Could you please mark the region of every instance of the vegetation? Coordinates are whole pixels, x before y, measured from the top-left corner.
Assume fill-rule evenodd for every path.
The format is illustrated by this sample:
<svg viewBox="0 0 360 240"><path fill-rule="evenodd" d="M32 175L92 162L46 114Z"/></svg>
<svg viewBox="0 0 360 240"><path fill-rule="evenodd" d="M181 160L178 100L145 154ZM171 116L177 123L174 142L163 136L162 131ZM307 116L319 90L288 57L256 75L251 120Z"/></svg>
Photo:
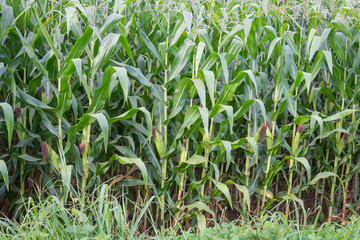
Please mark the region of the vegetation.
<svg viewBox="0 0 360 240"><path fill-rule="evenodd" d="M319 227L310 225L304 226L300 225L296 222L292 221L289 224L284 216L274 214L270 216L265 216L259 219L255 219L251 221L252 225L243 222L243 225L237 226L233 224L226 223L220 226L217 226L213 228L206 229L201 233L197 235L193 234L185 234L183 238L186 239L260 239L334 239L338 240L347 239L359 239L360 230L359 219L353 218L351 222L344 227L339 225L326 223Z"/></svg>
<svg viewBox="0 0 360 240"><path fill-rule="evenodd" d="M156 235L171 227L177 230L204 229L223 219L250 218L255 215L267 219L269 209L283 212L286 223L296 218L303 224L310 220L314 224L335 219L347 219L360 211L359 186L360 161L359 148L360 52L359 5L357 1L234 1L76 0L35 0L25 1L1 0L0 31L0 166L1 177L0 188L1 212L7 217L1 222L5 234L21 234L36 229L35 237L46 237L52 231L78 238L84 230L87 237L131 237L143 234Z"/></svg>

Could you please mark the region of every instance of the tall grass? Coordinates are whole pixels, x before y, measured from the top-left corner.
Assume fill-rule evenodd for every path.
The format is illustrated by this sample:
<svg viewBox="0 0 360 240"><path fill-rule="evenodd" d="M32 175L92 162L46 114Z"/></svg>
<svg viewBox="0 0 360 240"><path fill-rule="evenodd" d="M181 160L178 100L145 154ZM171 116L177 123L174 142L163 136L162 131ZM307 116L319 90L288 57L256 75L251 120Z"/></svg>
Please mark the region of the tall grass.
<svg viewBox="0 0 360 240"><path fill-rule="evenodd" d="M116 206L102 206L101 199L94 202L101 205L100 211L109 211L101 217L102 231L112 231L114 220L119 225L117 211L127 211L137 205L134 216L145 213L152 218L139 218L139 225L144 233L149 225L164 230L172 226L204 228L222 212L238 216L247 212L263 215L276 204L288 219L298 214L294 202L302 209L322 209L319 213L320 221L344 218L359 210L359 141L360 57L359 4L351 1L156 1L48 0L26 1L1 0L0 55L0 134L0 172L3 180L0 184L0 200L4 205L3 212L20 221L30 217L41 222L38 216L29 216L21 204L30 197L35 202L46 201L55 214L65 215L58 227L68 227L89 211L87 196L98 191L99 185L103 191L126 196L123 200L114 199ZM73 210L78 219L64 218L75 198L78 202ZM34 198L37 186L48 189L38 199Z"/></svg>

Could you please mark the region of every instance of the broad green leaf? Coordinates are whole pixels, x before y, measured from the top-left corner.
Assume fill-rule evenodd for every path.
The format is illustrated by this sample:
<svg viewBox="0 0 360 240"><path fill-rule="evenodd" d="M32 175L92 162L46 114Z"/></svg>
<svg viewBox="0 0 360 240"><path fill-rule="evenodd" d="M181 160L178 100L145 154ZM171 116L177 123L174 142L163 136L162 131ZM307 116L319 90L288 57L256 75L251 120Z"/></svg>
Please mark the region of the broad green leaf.
<svg viewBox="0 0 360 240"><path fill-rule="evenodd" d="M237 184L234 183L234 184L239 191L243 193L246 200L247 205L249 210L250 210L250 198L249 189L245 186L244 186Z"/></svg>
<svg viewBox="0 0 360 240"><path fill-rule="evenodd" d="M202 40L204 41L208 50L212 53L214 52L208 33L205 29L201 29L197 30L197 32Z"/></svg>
<svg viewBox="0 0 360 240"><path fill-rule="evenodd" d="M0 160L0 171L5 183L5 185L8 191L9 191L9 181L8 170L6 165L4 161L2 160Z"/></svg>
<svg viewBox="0 0 360 240"><path fill-rule="evenodd" d="M134 77L139 80L140 83L146 86L151 86L153 85L143 74L139 68L132 67L128 65L111 60L114 63L118 66L120 66L126 68L127 72Z"/></svg>
<svg viewBox="0 0 360 240"><path fill-rule="evenodd" d="M3 101L0 105L3 109L4 115L5 120L7 129L8 141L9 148L11 147L11 143L14 127L14 116L12 108L8 103L4 102Z"/></svg>
<svg viewBox="0 0 360 240"><path fill-rule="evenodd" d="M85 127L90 125L96 120L97 120L100 126L102 135L104 139L105 152L107 148L107 147L109 131L109 125L107 120L104 114L102 113L95 113L91 114L83 114L78 124L70 127L68 133L68 137L70 141L75 138L76 131L77 132L82 131Z"/></svg>
<svg viewBox="0 0 360 240"><path fill-rule="evenodd" d="M59 79L61 86L58 96L58 102L56 107L55 112L59 120L60 119L64 113L65 112L70 109L72 100L72 96L71 83L70 84L72 74L76 69L75 65L76 61L70 61L69 66L62 75L60 79Z"/></svg>
<svg viewBox="0 0 360 240"><path fill-rule="evenodd" d="M240 83L247 75L248 74L244 71L243 71L238 74L238 75L234 80L225 85L219 97L218 102L219 103L225 103L232 99L237 88L240 84Z"/></svg>
<svg viewBox="0 0 360 240"><path fill-rule="evenodd" d="M148 133L149 138L151 137L152 123L150 112L146 109L142 107L138 108L133 108L122 114L118 116L111 118L108 119L108 123L110 124L117 121L130 119L132 117L139 111L143 112L147 123Z"/></svg>
<svg viewBox="0 0 360 240"><path fill-rule="evenodd" d="M202 80L200 79L192 79L193 82L196 88L197 92L199 96L202 107L206 107L206 97L205 86Z"/></svg>
<svg viewBox="0 0 360 240"><path fill-rule="evenodd" d="M205 107L198 107L200 115L202 119L205 131L206 137L209 137L209 113L207 108Z"/></svg>
<svg viewBox="0 0 360 240"><path fill-rule="evenodd" d="M186 128L194 123L200 116L200 114L197 106L193 105L195 106L190 107L186 113L185 116L184 121L181 127L177 133L177 135L175 136L175 140L176 139L180 138L183 133L185 129Z"/></svg>
<svg viewBox="0 0 360 240"><path fill-rule="evenodd" d="M188 39L186 39L182 46L176 55L170 69L169 80L171 80L175 78L181 72L185 66L190 56L195 45L195 43Z"/></svg>
<svg viewBox="0 0 360 240"><path fill-rule="evenodd" d="M269 61L270 57L271 57L275 47L278 42L281 41L281 38L277 37L273 40L272 41L270 45L268 53L267 61Z"/></svg>
<svg viewBox="0 0 360 240"><path fill-rule="evenodd" d="M319 173L307 184L312 185L313 185L317 183L320 179L322 179L330 177L338 177L337 174L336 174L332 172L321 172Z"/></svg>
<svg viewBox="0 0 360 240"><path fill-rule="evenodd" d="M85 30L84 34L76 41L74 45L70 50L69 54L68 55L62 64L61 67L59 74L60 77L68 67L70 63L71 60L75 59L80 58L92 36L93 30L91 27L87 27Z"/></svg>
<svg viewBox="0 0 360 240"><path fill-rule="evenodd" d="M104 73L101 86L95 90L94 97L92 98L92 102L88 109L87 113L94 113L98 111L105 103L105 102L108 98L111 91L110 92L110 87L115 75L114 76L115 69L111 67L107 67L109 68L106 68Z"/></svg>
<svg viewBox="0 0 360 240"><path fill-rule="evenodd" d="M204 70L208 70L219 60L219 56L218 53L215 52L211 54L207 57L206 61L201 64L200 69Z"/></svg>
<svg viewBox="0 0 360 240"><path fill-rule="evenodd" d="M308 160L304 157L292 157L286 156L288 157L284 157L284 159L291 159L301 163L305 168L307 172L308 182L311 178L311 167Z"/></svg>
<svg viewBox="0 0 360 240"><path fill-rule="evenodd" d="M44 36L47 43L54 53L57 59L60 60L61 58L60 54L58 50L55 46L52 40L51 39L49 34L44 26L41 21L41 20L38 15L36 10L33 8L31 8L32 11L39 26L40 30Z"/></svg>
<svg viewBox="0 0 360 240"><path fill-rule="evenodd" d="M206 229L206 218L203 214L197 213L196 216L197 217L197 221L200 231L200 233Z"/></svg>
<svg viewBox="0 0 360 240"><path fill-rule="evenodd" d="M228 34L224 37L219 46L220 49L223 46L229 41L236 35L240 32L244 30L244 27L245 26L237 24L239 25L235 25Z"/></svg>
<svg viewBox="0 0 360 240"><path fill-rule="evenodd" d="M145 184L146 186L148 182L148 174L146 166L143 161L139 158L129 158L121 156L119 156L116 154L115 154L110 158L109 162L112 162L114 159L122 164L134 164L138 167L142 174Z"/></svg>
<svg viewBox="0 0 360 240"><path fill-rule="evenodd" d="M214 73L212 71L204 70L203 73L205 77L205 81L207 86L209 96L213 107L215 104L215 86L216 82Z"/></svg>
<svg viewBox="0 0 360 240"><path fill-rule="evenodd" d="M228 83L229 81L229 73L227 63L225 59L226 53L221 53L223 54L219 54L220 61L221 63L224 76L225 80L225 83Z"/></svg>
<svg viewBox="0 0 360 240"><path fill-rule="evenodd" d="M135 66L135 61L131 50L130 45L126 37L122 35L119 38L119 40L124 48L126 52L129 56Z"/></svg>
<svg viewBox="0 0 360 240"><path fill-rule="evenodd" d="M0 36L4 34L7 29L9 28L12 23L14 19L13 11L13 7L7 5L3 3L4 4L1 4L2 11L2 15L0 21ZM1 41L1 37L0 39Z"/></svg>
<svg viewBox="0 0 360 240"><path fill-rule="evenodd" d="M18 28L15 27L15 29L18 35L25 50L30 59L38 70L45 76L48 77L48 73L44 66L42 65L37 56L33 48L26 40L21 33Z"/></svg>
<svg viewBox="0 0 360 240"><path fill-rule="evenodd" d="M200 41L200 42L197 47L195 62L195 73L198 73L199 65L201 59L203 54L204 49L206 45L205 46L204 42Z"/></svg>
<svg viewBox="0 0 360 240"><path fill-rule="evenodd" d="M180 37L184 31L186 27L186 25L184 17L182 13L178 13L177 16L177 20L175 24L175 26L172 32L172 35L169 41L169 47L170 47L177 42Z"/></svg>
<svg viewBox="0 0 360 240"><path fill-rule="evenodd" d="M308 55L309 51L310 47L311 47L312 41L316 33L316 29L312 28L311 27L310 33L309 31L306 47L306 52Z"/></svg>
<svg viewBox="0 0 360 240"><path fill-rule="evenodd" d="M358 110L351 109L348 109L344 110L335 114L324 119L323 120L324 122L333 121L340 119L342 119L351 114L357 111L360 111Z"/></svg>
<svg viewBox="0 0 360 240"><path fill-rule="evenodd" d="M181 111L184 106L189 90L191 86L191 80L188 78L184 78L177 84L173 97L172 110L169 116L168 115L168 119L170 119L174 117Z"/></svg>
<svg viewBox="0 0 360 240"><path fill-rule="evenodd" d="M195 208L197 208L199 210L203 210L211 214L214 218L215 220L216 218L216 216L214 212L204 203L199 201L198 201L196 202L195 202L189 205L185 205L180 208L181 210L188 209L188 211L190 211Z"/></svg>
<svg viewBox="0 0 360 240"><path fill-rule="evenodd" d="M327 63L329 70L332 75L333 71L332 68L333 70L332 55L330 51L328 51L322 50L323 54L325 55L325 59Z"/></svg>
<svg viewBox="0 0 360 240"><path fill-rule="evenodd" d="M116 77L117 77L122 88L124 95L125 101L127 101L128 97L130 82L128 78L126 69L122 67L114 67Z"/></svg>
<svg viewBox="0 0 360 240"><path fill-rule="evenodd" d="M253 99L249 99L248 101L247 99L235 113L234 116L234 120L240 119L239 118L244 116L244 115L251 106L252 105L254 101Z"/></svg>
<svg viewBox="0 0 360 240"><path fill-rule="evenodd" d="M334 24L336 28L346 35L348 35L348 28L350 27L346 26L347 24L347 22L341 19L335 19L337 20L332 20L331 23Z"/></svg>
<svg viewBox="0 0 360 240"><path fill-rule="evenodd" d="M283 197L281 197L285 200L290 199L288 200L292 200L300 204L300 205L305 212L305 208L303 200L302 200L294 195L295 194L288 194L286 195Z"/></svg>
<svg viewBox="0 0 360 240"><path fill-rule="evenodd" d="M39 108L43 109L52 110L53 108L44 103L37 99L24 92L20 89L18 88L17 90L18 96L24 104L28 105L34 108Z"/></svg>
<svg viewBox="0 0 360 240"><path fill-rule="evenodd" d="M295 44L294 39L290 36L288 32L284 35L284 39L289 46L292 51L293 54L297 55L299 54L299 50L297 45Z"/></svg>
<svg viewBox="0 0 360 240"><path fill-rule="evenodd" d="M217 189L219 189L225 196L229 202L231 209L232 207L232 205L231 196L228 188L224 183L218 182L214 180L213 181L213 182Z"/></svg>
<svg viewBox="0 0 360 240"><path fill-rule="evenodd" d="M316 36L315 36L312 41L310 50L309 59L307 60L311 61L313 57L316 52L320 48L321 38L322 37Z"/></svg>
<svg viewBox="0 0 360 240"><path fill-rule="evenodd" d="M163 64L165 64L165 63L161 55L158 51L154 45L145 33L140 27L138 30L139 35L141 39L145 44L150 51L151 52L155 55L158 60Z"/></svg>
<svg viewBox="0 0 360 240"><path fill-rule="evenodd" d="M197 165L208 162L208 161L205 157L198 155L195 154L186 161L185 162L186 164L193 165Z"/></svg>
<svg viewBox="0 0 360 240"><path fill-rule="evenodd" d="M226 152L226 170L227 172L230 165L231 161L231 154L232 146L230 141L226 141L222 140L221 142Z"/></svg>
<svg viewBox="0 0 360 240"><path fill-rule="evenodd" d="M101 36L103 33L104 35L104 33L112 30L119 22L122 18L123 16L119 14L115 14L113 13L107 17L105 21L101 27L99 31Z"/></svg>
<svg viewBox="0 0 360 240"><path fill-rule="evenodd" d="M61 167L60 172L63 188L64 193L63 194L63 195L66 199L70 188L72 173L73 166L71 165L66 165L63 167Z"/></svg>
<svg viewBox="0 0 360 240"><path fill-rule="evenodd" d="M93 63L91 67L90 78L94 78L95 75L98 70L107 63L111 56L118 42L120 36L121 35L117 34L109 33L102 41L97 56L94 58Z"/></svg>
<svg viewBox="0 0 360 240"><path fill-rule="evenodd" d="M320 70L325 59L325 55L324 55L323 51L318 51L315 58L314 63L313 63L310 71L312 76L312 79L314 79Z"/></svg>

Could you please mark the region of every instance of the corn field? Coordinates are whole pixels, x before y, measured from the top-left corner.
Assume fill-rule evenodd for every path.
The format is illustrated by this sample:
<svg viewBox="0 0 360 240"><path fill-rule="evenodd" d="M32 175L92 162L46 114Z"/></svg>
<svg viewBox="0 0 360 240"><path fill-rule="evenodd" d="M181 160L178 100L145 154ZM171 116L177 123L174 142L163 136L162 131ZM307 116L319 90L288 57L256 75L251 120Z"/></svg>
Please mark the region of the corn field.
<svg viewBox="0 0 360 240"><path fill-rule="evenodd" d="M25 214L24 199L31 199L35 202L55 195L64 207L77 203L79 212L89 211L86 196L114 195L123 208L133 212L122 217L130 220L143 215L135 206L145 207L155 225L164 229L177 225L204 228L224 216L229 219L264 213L276 209L289 218L308 211L316 220L331 221L338 218L345 219L360 210L360 133L359 129L360 73L360 4L356 1L284 1L197 0L191 1L125 0L0 0L0 142L0 193L1 213L20 220ZM145 217L137 222L144 230L151 226Z"/></svg>

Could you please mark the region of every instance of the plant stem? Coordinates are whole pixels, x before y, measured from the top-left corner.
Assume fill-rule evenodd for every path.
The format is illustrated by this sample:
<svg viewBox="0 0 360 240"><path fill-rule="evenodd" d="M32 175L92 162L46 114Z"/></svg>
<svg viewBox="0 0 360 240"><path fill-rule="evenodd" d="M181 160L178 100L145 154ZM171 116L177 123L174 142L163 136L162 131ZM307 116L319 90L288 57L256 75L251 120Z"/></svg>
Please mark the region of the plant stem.
<svg viewBox="0 0 360 240"><path fill-rule="evenodd" d="M167 89L166 85L168 80L168 55L169 35L169 29L170 25L169 23L169 19L168 17L167 28L166 46L165 49L165 67L166 67L165 71L163 88L164 90L164 100L166 104L167 102ZM161 229L164 230L165 226L165 221L164 217L165 209L165 192L163 192L160 199L161 199L161 219L162 223L161 225ZM162 189L164 188L165 184L167 165L167 161L166 156L163 160L162 167L162 178L161 185ZM168 134L167 124L163 126L164 128L164 139L165 151L167 151L167 132ZM164 105L164 121L168 120L167 119L167 107L168 106Z"/></svg>
<svg viewBox="0 0 360 240"><path fill-rule="evenodd" d="M271 140L271 145L269 149L268 148L269 153L268 154L267 165L265 175L265 182L262 202L262 207L260 208L264 208L265 204L267 188L268 183L266 181L267 181L268 173L270 169L270 165L272 154L271 149L273 145L274 137L275 131L274 133L276 119L274 119L272 123ZM276 86L275 89L275 93L274 108L273 112L275 113L277 109L278 93L278 86Z"/></svg>
<svg viewBox="0 0 360 240"><path fill-rule="evenodd" d="M245 171L245 186L248 187L249 187L250 166L250 158L247 154L246 156ZM251 115L252 109L251 107L249 108L248 119L249 119L247 133L247 137L250 137L251 135ZM243 201L243 208L245 211L246 207L246 199L244 196ZM255 69L255 59L253 59L253 64L252 69L253 73ZM252 99L253 91L251 88L249 99Z"/></svg>

